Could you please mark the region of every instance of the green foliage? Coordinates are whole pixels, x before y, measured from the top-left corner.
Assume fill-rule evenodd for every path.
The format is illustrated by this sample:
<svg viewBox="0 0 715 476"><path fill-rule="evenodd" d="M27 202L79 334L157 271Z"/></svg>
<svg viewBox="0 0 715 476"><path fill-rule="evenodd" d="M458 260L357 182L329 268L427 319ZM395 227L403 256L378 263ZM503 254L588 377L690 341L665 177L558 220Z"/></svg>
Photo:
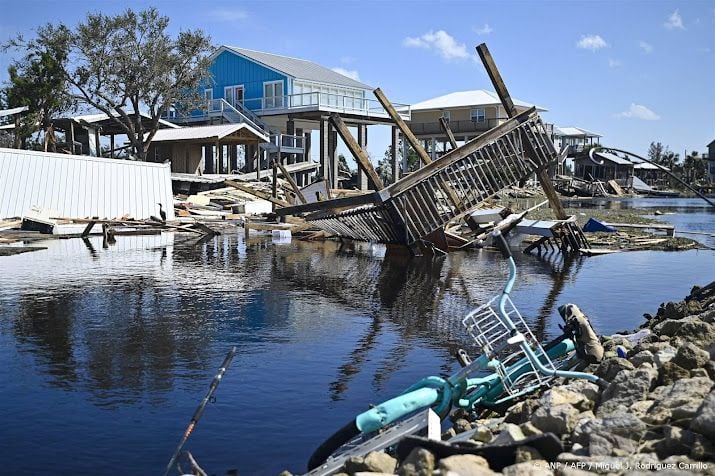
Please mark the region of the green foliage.
<svg viewBox="0 0 715 476"><path fill-rule="evenodd" d="M64 75L64 66L67 59L62 49L52 45L35 45L35 47L29 47L21 58L12 62L8 69L9 79L3 90L6 106L10 108L26 106L30 109L20 117L15 130L15 147L25 147L29 138L35 133L38 127L45 131L46 136L45 145L52 134L50 126L52 118L58 113L70 110L74 103L66 93L66 83Z"/></svg>
<svg viewBox="0 0 715 476"><path fill-rule="evenodd" d="M154 7L138 12L129 9L115 16L92 12L73 29L63 24L47 24L37 29L37 38L26 42L20 37L12 42L15 46L33 50L57 51L66 61L62 62L62 70L69 97L95 108L112 117L125 133L137 157L144 161L150 143L157 129L160 117L172 104L181 103L186 105L199 104L202 100L198 87L209 80L209 56L213 49L209 38L202 30L182 31L174 38L167 33L169 18L161 15ZM142 123L140 110L149 115L150 121L146 128Z"/></svg>

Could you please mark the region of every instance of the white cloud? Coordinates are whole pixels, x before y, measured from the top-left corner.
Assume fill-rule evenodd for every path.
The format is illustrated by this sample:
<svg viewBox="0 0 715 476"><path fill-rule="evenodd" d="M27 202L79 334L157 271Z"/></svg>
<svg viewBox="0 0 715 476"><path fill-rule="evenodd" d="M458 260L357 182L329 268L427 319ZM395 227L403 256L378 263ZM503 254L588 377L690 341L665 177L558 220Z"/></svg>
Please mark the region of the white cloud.
<svg viewBox="0 0 715 476"><path fill-rule="evenodd" d="M679 10L676 9L668 18L664 25L666 29L671 30L678 29L685 30L685 26L684 26L682 18L679 13Z"/></svg>
<svg viewBox="0 0 715 476"><path fill-rule="evenodd" d="M493 30L490 26L490 25L486 23L480 28L473 28L474 32L480 35L487 35L494 31Z"/></svg>
<svg viewBox="0 0 715 476"><path fill-rule="evenodd" d="M621 118L630 118L651 121L659 120L660 116L646 106L633 103L631 103L629 109L623 112L617 114L614 116Z"/></svg>
<svg viewBox="0 0 715 476"><path fill-rule="evenodd" d="M339 67L336 67L332 68L332 72L333 71L353 79L357 81L360 81L360 79L358 71L354 70L349 70Z"/></svg>
<svg viewBox="0 0 715 476"><path fill-rule="evenodd" d="M649 54L653 52L653 46L650 44L644 41L640 41L639 44L639 46L644 52Z"/></svg>
<svg viewBox="0 0 715 476"><path fill-rule="evenodd" d="M591 51L595 51L599 49L607 47L608 45L603 38L599 35L582 35L581 39L577 42L576 47L584 49L590 49Z"/></svg>
<svg viewBox="0 0 715 476"><path fill-rule="evenodd" d="M419 37L406 37L403 41L403 46L408 47L415 47L436 50L445 60L464 59L470 58L470 56L464 43L459 43L451 36L443 30L439 30L435 32L431 31Z"/></svg>
<svg viewBox="0 0 715 476"><path fill-rule="evenodd" d="M613 59L609 58L608 63L610 68L616 68L621 66L622 64L620 60Z"/></svg>
<svg viewBox="0 0 715 476"><path fill-rule="evenodd" d="M242 21L248 18L247 12L241 9L237 8L223 8L219 9L215 9L210 11L210 16L216 20L227 22L235 22Z"/></svg>

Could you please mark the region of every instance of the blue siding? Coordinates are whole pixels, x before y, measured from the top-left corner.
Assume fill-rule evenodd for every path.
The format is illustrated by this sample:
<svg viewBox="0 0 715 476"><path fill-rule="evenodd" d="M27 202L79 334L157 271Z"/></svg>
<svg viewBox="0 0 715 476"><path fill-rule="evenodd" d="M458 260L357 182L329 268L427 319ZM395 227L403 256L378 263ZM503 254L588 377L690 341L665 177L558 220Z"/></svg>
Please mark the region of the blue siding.
<svg viewBox="0 0 715 476"><path fill-rule="evenodd" d="M213 89L213 99L224 98L224 87L231 85L244 85L244 100L248 100L263 97L263 82L283 80L284 90L282 94L286 95L290 94L288 90L289 86L288 76L281 74L245 58L224 50L215 59L210 67L215 83ZM246 102L249 107L254 108L256 101Z"/></svg>

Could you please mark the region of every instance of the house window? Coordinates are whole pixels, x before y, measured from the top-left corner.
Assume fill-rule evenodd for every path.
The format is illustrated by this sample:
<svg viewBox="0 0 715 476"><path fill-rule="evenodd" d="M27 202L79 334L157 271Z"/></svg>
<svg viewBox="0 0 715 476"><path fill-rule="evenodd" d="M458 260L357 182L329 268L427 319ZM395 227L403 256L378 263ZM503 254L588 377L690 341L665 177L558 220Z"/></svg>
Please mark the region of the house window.
<svg viewBox="0 0 715 476"><path fill-rule="evenodd" d="M443 111L442 113L442 117L449 123L451 118L451 111Z"/></svg>
<svg viewBox="0 0 715 476"><path fill-rule="evenodd" d="M473 108L471 111L471 121L481 123L485 122L485 109L483 108Z"/></svg>
<svg viewBox="0 0 715 476"><path fill-rule="evenodd" d="M204 89L204 95L205 101L206 106L210 109L210 106L213 99L213 89L211 88L206 88L208 89Z"/></svg>
<svg viewBox="0 0 715 476"><path fill-rule="evenodd" d="M283 80L273 81L264 83L264 108L269 109L274 108L278 108L283 106Z"/></svg>
<svg viewBox="0 0 715 476"><path fill-rule="evenodd" d="M231 86L226 86L224 89L224 98L227 102L233 106L237 106L237 103L242 104L244 100L244 85L233 85Z"/></svg>

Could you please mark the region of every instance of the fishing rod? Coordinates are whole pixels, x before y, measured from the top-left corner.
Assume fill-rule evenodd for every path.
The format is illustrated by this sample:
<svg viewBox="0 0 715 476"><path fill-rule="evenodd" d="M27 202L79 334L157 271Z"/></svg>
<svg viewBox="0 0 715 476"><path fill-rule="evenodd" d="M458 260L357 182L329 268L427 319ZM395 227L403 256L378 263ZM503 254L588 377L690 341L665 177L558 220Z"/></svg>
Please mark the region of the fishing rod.
<svg viewBox="0 0 715 476"><path fill-rule="evenodd" d="M206 406L212 397L219 385L223 376L231 362L238 349L234 346L227 354L217 373L210 384L209 389L207 393L195 411L186 429L180 442L166 468L162 476L167 476L173 466L178 458L183 447L202 415Z"/></svg>

